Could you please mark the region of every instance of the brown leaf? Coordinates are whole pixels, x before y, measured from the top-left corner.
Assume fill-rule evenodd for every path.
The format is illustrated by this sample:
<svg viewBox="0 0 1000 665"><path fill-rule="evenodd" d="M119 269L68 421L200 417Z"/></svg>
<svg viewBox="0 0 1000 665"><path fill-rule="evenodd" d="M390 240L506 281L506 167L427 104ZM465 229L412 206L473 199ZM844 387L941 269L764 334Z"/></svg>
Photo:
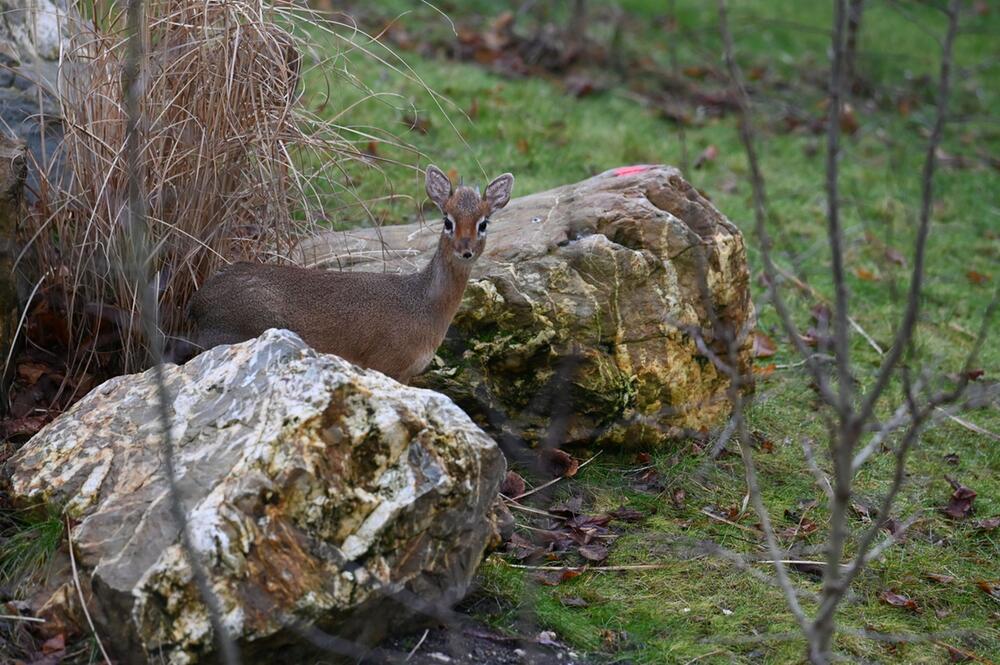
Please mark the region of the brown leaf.
<svg viewBox="0 0 1000 665"><path fill-rule="evenodd" d="M599 543L591 543L580 547L579 546L578 551L581 556L590 561L597 562L605 561L609 554L608 548Z"/></svg>
<svg viewBox="0 0 1000 665"><path fill-rule="evenodd" d="M431 121L426 117L422 117L418 114L407 114L403 119L404 124L406 125L408 129L419 132L421 134L427 134L431 127Z"/></svg>
<svg viewBox="0 0 1000 665"><path fill-rule="evenodd" d="M564 83L567 92L574 97L581 98L589 95L598 90L598 86L593 79L585 75L580 74L568 76Z"/></svg>
<svg viewBox="0 0 1000 665"><path fill-rule="evenodd" d="M975 528L982 531L992 531L1000 527L1000 515L980 520L974 523Z"/></svg>
<svg viewBox="0 0 1000 665"><path fill-rule="evenodd" d="M690 78L703 79L708 75L709 69L702 66L694 65L683 68L684 75Z"/></svg>
<svg viewBox="0 0 1000 665"><path fill-rule="evenodd" d="M969 282L974 285L981 285L987 283L991 279L989 275L981 273L975 270L971 270L966 273L966 276Z"/></svg>
<svg viewBox="0 0 1000 665"><path fill-rule="evenodd" d="M693 169L699 169L707 163L715 160L719 153L718 147L711 143L710 145L706 147L693 164Z"/></svg>
<svg viewBox="0 0 1000 665"><path fill-rule="evenodd" d="M524 154L528 154L530 151L530 145L524 137L517 139L516 144L516 148L520 153Z"/></svg>
<svg viewBox="0 0 1000 665"><path fill-rule="evenodd" d="M887 247L884 252L886 259L895 264L901 266L905 266L906 262L905 258L899 251L892 247Z"/></svg>
<svg viewBox="0 0 1000 665"><path fill-rule="evenodd" d="M649 453L645 452L641 452L636 454L636 462L643 465L647 465L652 463L652 457Z"/></svg>
<svg viewBox="0 0 1000 665"><path fill-rule="evenodd" d="M879 277L875 275L872 271L862 267L857 267L854 271L855 275L860 279L864 281L871 281L869 282L879 281Z"/></svg>
<svg viewBox="0 0 1000 665"><path fill-rule="evenodd" d="M906 596L890 590L885 590L880 593L879 598L884 602L892 606L903 608L916 612L920 612L918 605L914 600Z"/></svg>
<svg viewBox="0 0 1000 665"><path fill-rule="evenodd" d="M968 380L972 381L976 381L981 378L985 374L985 370L979 368L973 369L966 372L966 376Z"/></svg>
<svg viewBox="0 0 1000 665"><path fill-rule="evenodd" d="M477 120L479 113L479 107L478 98L474 97L467 112L467 114L471 120Z"/></svg>
<svg viewBox="0 0 1000 665"><path fill-rule="evenodd" d="M753 374L761 377L765 378L773 374L776 370L776 366L773 362L769 364L764 366L754 366L752 370Z"/></svg>
<svg viewBox="0 0 1000 665"><path fill-rule="evenodd" d="M564 569L539 571L534 577L535 581L546 586L557 586L563 582L579 576L583 572L579 569L567 568L562 568Z"/></svg>
<svg viewBox="0 0 1000 665"><path fill-rule="evenodd" d="M640 511L633 508L623 506L611 512L610 515L614 519L626 522L638 522L645 519L645 514Z"/></svg>
<svg viewBox="0 0 1000 665"><path fill-rule="evenodd" d="M365 153L373 157L377 156L378 150L378 141L369 141L366 146Z"/></svg>
<svg viewBox="0 0 1000 665"><path fill-rule="evenodd" d="M841 129L845 134L852 135L856 133L859 128L859 122L851 104L845 103L842 108L839 120Z"/></svg>
<svg viewBox="0 0 1000 665"><path fill-rule="evenodd" d="M566 607L575 607L580 608L589 606L589 603L585 600L576 596L563 596L558 599L562 605Z"/></svg>
<svg viewBox="0 0 1000 665"><path fill-rule="evenodd" d="M44 655L53 655L66 649L65 634L61 633L45 641L41 646L41 653Z"/></svg>
<svg viewBox="0 0 1000 665"><path fill-rule="evenodd" d="M976 582L977 587L996 600L1000 600L1000 581L992 581L981 579Z"/></svg>
<svg viewBox="0 0 1000 665"><path fill-rule="evenodd" d="M975 491L946 476L946 478L953 488L953 492L948 505L942 509L945 514L954 519L964 519L970 516L972 512L972 504L977 495Z"/></svg>
<svg viewBox="0 0 1000 665"><path fill-rule="evenodd" d="M579 466L579 462L566 452L556 448L551 448L542 450L539 455L541 460L543 469L552 477L571 477L575 475Z"/></svg>
<svg viewBox="0 0 1000 665"><path fill-rule="evenodd" d="M942 574L932 573L928 573L924 576L930 580L942 584L949 584L954 583L956 579L954 576Z"/></svg>
<svg viewBox="0 0 1000 665"><path fill-rule="evenodd" d="M754 357L761 358L766 358L774 356L776 352L776 343L768 336L759 330L755 330L753 336L753 341L752 352Z"/></svg>
<svg viewBox="0 0 1000 665"><path fill-rule="evenodd" d="M972 655L948 644L940 643L947 650L949 657L949 661L953 663L969 662L975 659Z"/></svg>
<svg viewBox="0 0 1000 665"><path fill-rule="evenodd" d="M672 494L671 499L674 506L677 510L683 510L685 507L686 493L683 488L676 488Z"/></svg>
<svg viewBox="0 0 1000 665"><path fill-rule="evenodd" d="M526 491L526 485L524 479L517 473L513 471L508 471L506 476L500 488L500 493L509 498L516 498L521 496Z"/></svg>

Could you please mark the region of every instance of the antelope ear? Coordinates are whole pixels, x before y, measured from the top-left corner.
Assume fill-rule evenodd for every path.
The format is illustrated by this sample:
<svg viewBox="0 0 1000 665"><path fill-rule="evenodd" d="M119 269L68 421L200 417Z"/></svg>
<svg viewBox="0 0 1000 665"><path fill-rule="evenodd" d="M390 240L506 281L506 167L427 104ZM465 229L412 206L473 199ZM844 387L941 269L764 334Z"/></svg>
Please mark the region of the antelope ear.
<svg viewBox="0 0 1000 665"><path fill-rule="evenodd" d="M429 165L426 171L426 192L429 198L443 211L445 205L453 192L452 184L447 175L440 169L433 165Z"/></svg>
<svg viewBox="0 0 1000 665"><path fill-rule="evenodd" d="M514 182L514 177L509 173L505 173L492 181L487 187L483 195L483 199L488 203L490 212L500 209L507 205L510 199Z"/></svg>

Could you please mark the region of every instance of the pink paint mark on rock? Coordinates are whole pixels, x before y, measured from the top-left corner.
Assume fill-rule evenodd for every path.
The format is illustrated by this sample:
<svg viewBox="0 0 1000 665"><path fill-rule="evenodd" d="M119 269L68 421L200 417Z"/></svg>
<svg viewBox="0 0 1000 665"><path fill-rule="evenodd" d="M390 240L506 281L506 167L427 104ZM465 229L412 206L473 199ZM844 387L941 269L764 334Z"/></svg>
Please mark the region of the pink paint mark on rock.
<svg viewBox="0 0 1000 665"><path fill-rule="evenodd" d="M639 173L650 170L651 167L647 165L635 165L631 166L626 166L613 170L614 176L619 177Z"/></svg>

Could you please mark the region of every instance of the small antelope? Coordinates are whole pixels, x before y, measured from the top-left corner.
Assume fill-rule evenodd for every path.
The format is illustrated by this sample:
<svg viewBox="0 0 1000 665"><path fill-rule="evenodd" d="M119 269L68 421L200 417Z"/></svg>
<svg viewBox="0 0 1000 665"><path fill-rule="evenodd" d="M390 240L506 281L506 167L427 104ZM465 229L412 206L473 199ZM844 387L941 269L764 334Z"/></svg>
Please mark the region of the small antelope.
<svg viewBox="0 0 1000 665"><path fill-rule="evenodd" d="M515 178L508 172L491 181L481 196L477 188L466 186L453 187L448 177L434 165L426 170L426 193L445 216L436 253L423 270L410 274L335 271L264 264L238 263L227 267L209 279L192 299L190 313L197 325L196 344L203 349L252 339L271 327L292 330L318 352L336 354L360 366L375 369L405 383L426 368L443 339L459 305L473 265L484 249L491 214L507 205Z"/></svg>

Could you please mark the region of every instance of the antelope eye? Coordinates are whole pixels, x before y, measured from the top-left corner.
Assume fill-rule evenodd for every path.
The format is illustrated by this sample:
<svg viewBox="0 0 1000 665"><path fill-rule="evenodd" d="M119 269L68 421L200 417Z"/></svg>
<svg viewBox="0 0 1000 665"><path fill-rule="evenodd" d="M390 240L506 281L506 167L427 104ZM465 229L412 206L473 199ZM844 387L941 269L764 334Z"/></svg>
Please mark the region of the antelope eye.
<svg viewBox="0 0 1000 665"><path fill-rule="evenodd" d="M450 218L444 217L444 227L445 231L449 233L453 232L454 228L454 224Z"/></svg>
<svg viewBox="0 0 1000 665"><path fill-rule="evenodd" d="M478 233L482 234L486 233L488 225L490 220L484 219L479 222L478 229Z"/></svg>

